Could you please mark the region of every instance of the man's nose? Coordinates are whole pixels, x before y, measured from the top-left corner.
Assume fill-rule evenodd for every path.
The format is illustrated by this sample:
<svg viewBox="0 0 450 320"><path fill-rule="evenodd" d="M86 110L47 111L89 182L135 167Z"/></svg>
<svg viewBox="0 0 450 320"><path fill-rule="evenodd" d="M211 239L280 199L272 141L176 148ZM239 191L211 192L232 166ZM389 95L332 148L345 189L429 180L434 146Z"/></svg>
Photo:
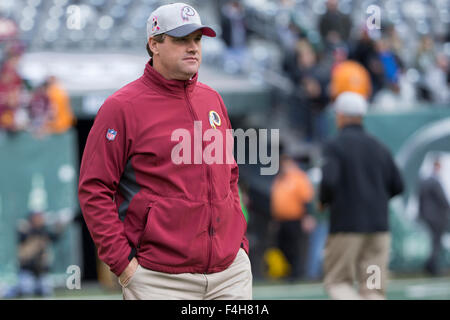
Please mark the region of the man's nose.
<svg viewBox="0 0 450 320"><path fill-rule="evenodd" d="M193 39L188 42L187 50L190 52L198 52L199 48L199 46L197 42Z"/></svg>

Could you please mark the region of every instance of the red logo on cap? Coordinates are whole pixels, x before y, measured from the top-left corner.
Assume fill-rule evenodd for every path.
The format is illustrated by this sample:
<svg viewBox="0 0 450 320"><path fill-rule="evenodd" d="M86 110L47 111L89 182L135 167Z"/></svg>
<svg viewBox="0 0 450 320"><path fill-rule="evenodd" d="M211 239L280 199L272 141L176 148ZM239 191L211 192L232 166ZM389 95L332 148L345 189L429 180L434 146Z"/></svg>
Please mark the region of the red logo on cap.
<svg viewBox="0 0 450 320"><path fill-rule="evenodd" d="M155 17L157 16L153 17L152 22L153 20L152 27L152 32L155 32L155 30L160 30L160 27L156 25L158 24L157 17Z"/></svg>
<svg viewBox="0 0 450 320"><path fill-rule="evenodd" d="M195 15L195 12L193 8L189 6L184 6L181 10L181 16L184 22L185 21L189 21L189 17Z"/></svg>

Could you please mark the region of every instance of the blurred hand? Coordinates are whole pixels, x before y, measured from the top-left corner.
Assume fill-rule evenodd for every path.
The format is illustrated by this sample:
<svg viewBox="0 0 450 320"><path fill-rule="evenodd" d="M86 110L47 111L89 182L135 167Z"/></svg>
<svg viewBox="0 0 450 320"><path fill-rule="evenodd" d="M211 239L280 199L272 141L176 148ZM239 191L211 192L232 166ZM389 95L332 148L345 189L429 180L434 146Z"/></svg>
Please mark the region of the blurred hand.
<svg viewBox="0 0 450 320"><path fill-rule="evenodd" d="M119 280L122 285L122 286L126 286L134 274L138 266L138 262L136 258L133 258L125 269L119 277Z"/></svg>

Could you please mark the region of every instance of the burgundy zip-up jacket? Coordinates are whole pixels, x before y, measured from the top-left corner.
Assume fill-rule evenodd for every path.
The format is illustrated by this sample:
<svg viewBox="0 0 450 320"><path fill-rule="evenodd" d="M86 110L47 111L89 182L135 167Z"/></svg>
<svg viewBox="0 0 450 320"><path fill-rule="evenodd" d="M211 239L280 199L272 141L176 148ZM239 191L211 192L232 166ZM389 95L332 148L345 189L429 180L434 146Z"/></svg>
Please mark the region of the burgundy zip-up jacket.
<svg viewBox="0 0 450 320"><path fill-rule="evenodd" d="M134 256L144 268L167 273L213 273L223 271L232 263L241 247L248 253L248 241L245 236L247 224L241 209L238 191L238 167L233 158L232 164L204 163L194 165L194 121L201 121L203 132L212 128L209 115L211 110L217 112L220 118L214 130L220 130L224 138L224 155L226 130L231 128L226 108L220 95L213 89L197 81L198 73L189 81L167 80L152 67L150 60L146 65L143 75L108 97L98 112L88 137L82 160L79 181L79 200L85 221L98 250L99 258L109 266L112 272L119 276ZM177 129L186 129L192 136L192 164L175 164L171 157L174 147L183 140L172 141L172 133ZM202 151L211 143L202 141Z"/></svg>

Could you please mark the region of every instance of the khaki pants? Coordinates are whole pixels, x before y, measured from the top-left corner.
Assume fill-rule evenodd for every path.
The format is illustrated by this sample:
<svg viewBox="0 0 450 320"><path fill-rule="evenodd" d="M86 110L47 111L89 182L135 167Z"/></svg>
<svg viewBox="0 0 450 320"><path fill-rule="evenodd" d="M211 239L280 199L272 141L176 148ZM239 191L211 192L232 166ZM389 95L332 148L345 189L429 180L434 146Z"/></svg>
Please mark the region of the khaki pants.
<svg viewBox="0 0 450 320"><path fill-rule="evenodd" d="M377 233L342 233L332 234L328 237L325 249L324 264L324 283L326 291L332 299L342 299L346 300L361 299L385 299L390 246L390 235L387 231ZM354 284L356 280L358 284L359 290L355 291Z"/></svg>
<svg viewBox="0 0 450 320"><path fill-rule="evenodd" d="M252 300L252 276L250 262L249 258L243 249L240 249L233 263L225 270L220 272L209 274L191 273L173 274L158 272L146 269L139 265L135 273L125 286L122 286L123 296L124 300L233 300Z"/></svg>

